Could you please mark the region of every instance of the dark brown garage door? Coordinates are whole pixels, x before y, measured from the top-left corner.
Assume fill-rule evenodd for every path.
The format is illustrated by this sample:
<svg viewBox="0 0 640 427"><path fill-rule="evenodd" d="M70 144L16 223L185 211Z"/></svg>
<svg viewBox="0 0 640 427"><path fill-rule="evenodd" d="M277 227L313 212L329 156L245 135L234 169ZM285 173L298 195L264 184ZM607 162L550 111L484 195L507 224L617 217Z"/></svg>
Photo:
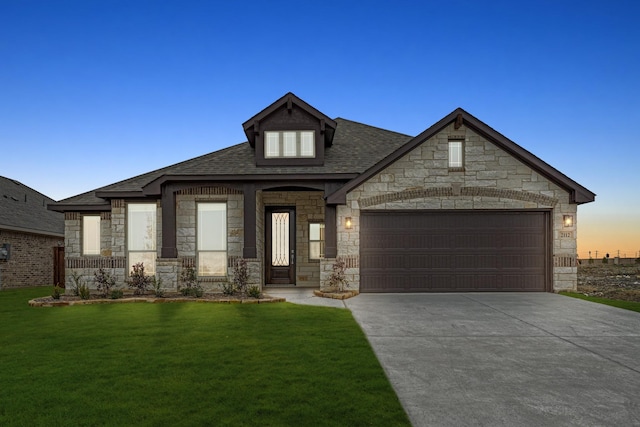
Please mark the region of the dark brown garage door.
<svg viewBox="0 0 640 427"><path fill-rule="evenodd" d="M547 287L549 266L548 245L548 212L533 211L521 212L472 211L438 212L377 211L373 212L362 212L360 237L361 257L360 288L362 292L459 292L482 291L545 291Z"/></svg>

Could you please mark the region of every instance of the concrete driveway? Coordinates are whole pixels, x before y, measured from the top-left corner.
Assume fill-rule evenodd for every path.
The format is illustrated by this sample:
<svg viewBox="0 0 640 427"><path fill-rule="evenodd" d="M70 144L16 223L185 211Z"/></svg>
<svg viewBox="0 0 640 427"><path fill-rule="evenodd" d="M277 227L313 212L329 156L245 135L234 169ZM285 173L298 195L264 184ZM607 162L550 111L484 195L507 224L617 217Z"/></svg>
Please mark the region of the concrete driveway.
<svg viewBox="0 0 640 427"><path fill-rule="evenodd" d="M468 293L464 294L364 294L345 301L366 334L414 425L421 426L640 426L640 314L553 294Z"/></svg>

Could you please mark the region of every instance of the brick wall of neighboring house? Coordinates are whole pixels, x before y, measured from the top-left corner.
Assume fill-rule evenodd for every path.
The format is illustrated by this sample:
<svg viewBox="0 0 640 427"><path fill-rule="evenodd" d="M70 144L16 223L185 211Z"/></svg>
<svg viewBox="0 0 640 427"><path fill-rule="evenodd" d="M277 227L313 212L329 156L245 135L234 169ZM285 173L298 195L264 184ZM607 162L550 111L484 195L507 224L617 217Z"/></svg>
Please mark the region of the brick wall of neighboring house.
<svg viewBox="0 0 640 427"><path fill-rule="evenodd" d="M10 288L34 286L53 286L54 274L54 247L64 245L64 238L47 236L4 230L0 230L0 244L7 243L11 245L11 252L9 261L0 260L0 287L5 288Z"/></svg>
<svg viewBox="0 0 640 427"><path fill-rule="evenodd" d="M533 170L470 129L463 127L456 130L452 123L442 131L349 193L346 206L338 206L338 255L348 260L347 277L357 290L359 286L359 230L361 210L402 210L421 209L434 210L509 209L513 210L540 209L551 209L553 224L553 287L555 291L577 289L576 233L577 217L571 228L564 228L562 224L563 215L569 214L576 217L578 206L570 203L569 193ZM448 171L448 139L465 140L465 171ZM345 217L352 217L353 227L347 231L343 226ZM324 265L323 270L323 280L329 273L329 265Z"/></svg>

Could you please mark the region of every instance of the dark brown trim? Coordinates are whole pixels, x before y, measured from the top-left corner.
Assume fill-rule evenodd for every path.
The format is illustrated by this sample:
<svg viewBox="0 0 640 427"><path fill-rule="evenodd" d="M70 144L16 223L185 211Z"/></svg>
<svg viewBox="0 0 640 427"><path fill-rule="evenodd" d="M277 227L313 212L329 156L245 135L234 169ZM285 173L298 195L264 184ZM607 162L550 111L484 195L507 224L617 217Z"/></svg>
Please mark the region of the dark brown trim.
<svg viewBox="0 0 640 427"><path fill-rule="evenodd" d="M161 258L178 258L176 230L176 196L175 189L169 185L164 187L163 186L161 203L162 215L162 235Z"/></svg>
<svg viewBox="0 0 640 427"><path fill-rule="evenodd" d="M325 258L337 258L337 232L336 209L336 205L326 205L325 208Z"/></svg>
<svg viewBox="0 0 640 427"><path fill-rule="evenodd" d="M571 179L540 159L462 109L458 108L380 161L327 198L327 203L338 204L346 204L346 194L395 162L455 121L460 114L462 116L464 124L513 156L561 187L570 192L572 203L578 204L591 202L595 200L595 194Z"/></svg>
<svg viewBox="0 0 640 427"><path fill-rule="evenodd" d="M48 210L59 212L75 211L82 212L92 212L111 211L111 203L107 204L96 205L82 204L48 204L47 207Z"/></svg>
<svg viewBox="0 0 640 427"><path fill-rule="evenodd" d="M104 190L102 191L95 191L94 196L101 198L108 198L112 199L117 198L129 198L136 197L143 198L147 195L140 191L112 191Z"/></svg>
<svg viewBox="0 0 640 427"><path fill-rule="evenodd" d="M256 189L255 184L249 183L244 185L243 192L244 207L243 218L244 237L243 258L248 259L253 259L257 258L257 252L256 221L257 217L256 212Z"/></svg>
<svg viewBox="0 0 640 427"><path fill-rule="evenodd" d="M358 176L358 173L343 173L339 174L279 174L257 175L163 175L145 185L142 190L145 196L156 196L161 194L162 185L169 182L176 183L189 183L189 185L197 185L235 182L239 183L269 181L276 183L291 182L307 182L316 181L320 182L335 181L348 181ZM106 198L108 193L104 192Z"/></svg>

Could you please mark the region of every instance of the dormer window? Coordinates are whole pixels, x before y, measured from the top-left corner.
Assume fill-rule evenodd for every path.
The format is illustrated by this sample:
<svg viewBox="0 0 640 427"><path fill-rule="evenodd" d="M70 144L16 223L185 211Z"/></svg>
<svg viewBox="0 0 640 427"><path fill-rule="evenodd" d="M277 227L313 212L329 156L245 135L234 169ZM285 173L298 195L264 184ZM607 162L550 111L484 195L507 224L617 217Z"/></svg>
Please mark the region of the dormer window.
<svg viewBox="0 0 640 427"><path fill-rule="evenodd" d="M333 120L291 93L287 94L244 123L243 127L249 143L255 154L255 165L260 166L295 167L320 166L324 165L326 148L331 147L337 123Z"/></svg>
<svg viewBox="0 0 640 427"><path fill-rule="evenodd" d="M264 155L265 159L272 158L315 158L315 132L310 130L308 131L266 131L264 139L265 143Z"/></svg>

